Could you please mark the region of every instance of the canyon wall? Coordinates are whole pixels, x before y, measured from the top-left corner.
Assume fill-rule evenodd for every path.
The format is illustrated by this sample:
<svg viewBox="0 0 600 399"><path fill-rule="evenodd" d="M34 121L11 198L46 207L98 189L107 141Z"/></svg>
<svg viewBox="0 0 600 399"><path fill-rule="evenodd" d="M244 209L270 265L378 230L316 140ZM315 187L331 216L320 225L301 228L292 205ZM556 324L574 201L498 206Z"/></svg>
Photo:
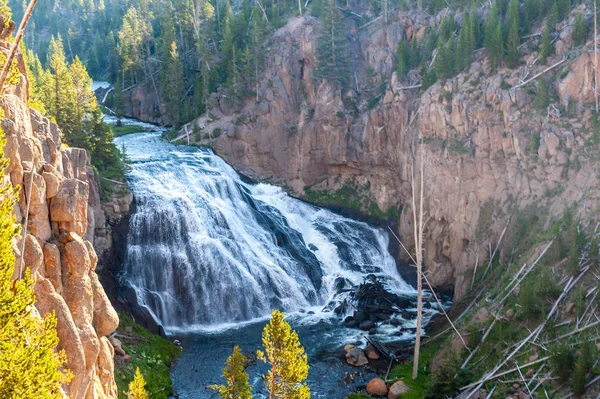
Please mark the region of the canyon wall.
<svg viewBox="0 0 600 399"><path fill-rule="evenodd" d="M24 247L21 236L14 241L14 248L17 258L14 278L18 278L21 267L30 268L35 280L36 307L41 315L56 312L59 349L64 349L67 357L66 367L72 372L74 378L64 389L69 398L117 398L118 394L114 378L114 350L107 337L116 330L119 320L116 312L108 299L95 271L98 259L94 246L94 240L102 248L110 247L110 238L107 234L105 215L100 203L98 174L89 166L88 154L84 150L65 147L61 140L61 133L56 125L29 107L27 71L22 54L16 60L21 81L6 91L1 104L5 114L2 124L7 141L4 150L10 162L6 175L15 187L20 187L19 201L15 209L18 222L27 225ZM8 43L1 42L0 50L7 52Z"/></svg>
<svg viewBox="0 0 600 399"><path fill-rule="evenodd" d="M424 92L404 88L420 80L413 70L406 81L399 82L394 71L396 49L400 38L422 37L426 28L439 26L439 17L401 11L386 25L381 22L360 30L351 19L346 21L354 79L350 89L342 91L314 78L316 41L319 33L317 20L310 16L294 18L271 38L263 77L258 86L258 98L249 98L240 106L232 106L224 96L214 95L208 114L182 128L180 138L190 137L193 142L212 147L240 172L253 178L282 185L293 195L313 200L314 193L339 193L360 200L364 211L403 209L399 225L400 237L412 247L412 219L410 215L411 171L417 148L422 148L425 161L425 201L427 212L425 260L430 282L440 288L453 289L456 298L463 296L470 286L473 267L485 263L511 216L530 206L552 217L559 217L567 206L577 202L580 215L590 215L598 206L597 149L589 144L596 126L589 102L595 100L588 89L593 73L593 57L589 53L591 42L583 48L573 48L571 21L558 25L560 36L555 44L557 54L542 65L537 60L538 42L525 42L522 51L526 64L514 70L501 69L492 74L482 51L468 70L452 79L437 83ZM533 106L534 82L518 88L519 82L535 75L561 59L566 53L574 58L550 72L561 102L540 111ZM383 84L384 89L379 96L370 94ZM511 248L504 248L501 255L510 252Z"/></svg>

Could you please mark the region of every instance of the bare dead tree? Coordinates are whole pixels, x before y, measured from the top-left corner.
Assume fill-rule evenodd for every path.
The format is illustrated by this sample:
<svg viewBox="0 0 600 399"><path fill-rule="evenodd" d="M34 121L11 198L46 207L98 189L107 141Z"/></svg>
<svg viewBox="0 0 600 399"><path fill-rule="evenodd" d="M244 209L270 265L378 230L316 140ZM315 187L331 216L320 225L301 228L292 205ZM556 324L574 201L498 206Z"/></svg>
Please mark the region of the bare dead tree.
<svg viewBox="0 0 600 399"><path fill-rule="evenodd" d="M24 34L26 28L34 8L37 3L37 0L31 0L26 10L16 35L14 42L13 42L9 53L7 57L6 56L6 61L0 74L0 90L3 91L4 84L7 78L11 66Z"/></svg>
<svg viewBox="0 0 600 399"><path fill-rule="evenodd" d="M594 72L595 87L594 91L596 96L596 113L598 113L598 17L597 6L598 0L594 0Z"/></svg>
<svg viewBox="0 0 600 399"><path fill-rule="evenodd" d="M298 0L299 14L301 16L303 15L302 11L302 7L301 0Z"/></svg>
<svg viewBox="0 0 600 399"><path fill-rule="evenodd" d="M422 277L423 243L423 223L424 211L423 207L424 197L424 158L422 149L419 148L419 167L417 172L413 166L411 183L412 193L413 228L415 245L417 276L417 321L415 342L412 376L414 380L418 377L419 359L422 318Z"/></svg>

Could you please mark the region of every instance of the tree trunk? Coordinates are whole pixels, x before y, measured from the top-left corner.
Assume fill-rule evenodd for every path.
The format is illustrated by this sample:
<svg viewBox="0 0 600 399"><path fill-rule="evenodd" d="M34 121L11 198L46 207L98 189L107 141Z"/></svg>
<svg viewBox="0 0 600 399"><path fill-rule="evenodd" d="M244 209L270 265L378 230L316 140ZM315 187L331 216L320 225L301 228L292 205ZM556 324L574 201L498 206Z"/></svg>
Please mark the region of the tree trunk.
<svg viewBox="0 0 600 399"><path fill-rule="evenodd" d="M597 31L597 0L594 0L594 51L595 57L594 61L595 75L595 91L596 111L598 114L599 110L598 77L598 54Z"/></svg>
<svg viewBox="0 0 600 399"><path fill-rule="evenodd" d="M26 28L35 6L38 0L31 0L26 10L16 35L14 42L13 42L9 53L7 57L1 73L0 74L0 93L3 93L4 88L4 84L8 75L10 68L16 54L16 52L23 37Z"/></svg>
<svg viewBox="0 0 600 399"><path fill-rule="evenodd" d="M417 279L417 321L415 343L413 365L412 378L416 379L418 375L422 316L422 259L423 251L422 247L423 241L423 228L424 176L424 165L422 149L419 149L420 163L418 178L413 167L412 186L412 197L413 219L416 257ZM417 189L419 190L419 199L415 198ZM419 203L417 210L417 199Z"/></svg>
<svg viewBox="0 0 600 399"><path fill-rule="evenodd" d="M302 7L301 0L298 0L299 14L301 17L302 15Z"/></svg>

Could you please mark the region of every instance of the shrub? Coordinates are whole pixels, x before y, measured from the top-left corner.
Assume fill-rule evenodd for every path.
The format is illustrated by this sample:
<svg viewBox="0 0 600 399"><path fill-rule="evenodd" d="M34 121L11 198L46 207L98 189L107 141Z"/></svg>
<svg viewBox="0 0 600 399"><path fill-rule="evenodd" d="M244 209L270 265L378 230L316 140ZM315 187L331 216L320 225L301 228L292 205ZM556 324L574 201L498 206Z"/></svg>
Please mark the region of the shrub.
<svg viewBox="0 0 600 399"><path fill-rule="evenodd" d="M564 342L560 342L550 348L550 364L554 374L563 382L568 381L573 372L575 359L572 349L568 343Z"/></svg>

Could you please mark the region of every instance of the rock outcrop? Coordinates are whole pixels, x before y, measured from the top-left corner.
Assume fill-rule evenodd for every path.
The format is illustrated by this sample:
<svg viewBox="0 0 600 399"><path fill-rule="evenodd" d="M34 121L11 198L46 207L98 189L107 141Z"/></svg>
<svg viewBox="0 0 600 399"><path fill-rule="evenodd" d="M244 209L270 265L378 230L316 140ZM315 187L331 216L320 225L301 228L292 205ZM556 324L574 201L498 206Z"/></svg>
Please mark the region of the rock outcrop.
<svg viewBox="0 0 600 399"><path fill-rule="evenodd" d="M409 215L411 168L419 142L424 152L427 185L425 205L430 218L426 228L425 263L432 284L450 289L458 299L468 290L476 260L481 265L489 255L489 247L497 242L511 215L533 204L550 216L559 216L567 205L578 202L582 213L591 212L598 203L598 178L592 166L586 167L594 158L586 147L594 128L591 111L584 105L593 99L589 86L593 75L593 58L588 51L549 73L558 76L557 91L570 113L568 117L556 107L541 111L534 108L532 92L536 84L516 88L524 74L524 68L514 70L502 69L491 75L485 56L480 56L468 70L452 79L437 83L424 92L403 89L419 80L414 71L401 83L393 71L396 48L401 37L421 37L426 27L438 25L439 18L400 11L387 25L375 23L364 29L358 29L353 21L346 19L353 69L356 73L352 88L342 92L314 78L318 24L311 16L294 18L271 37L264 75L257 88L259 100L248 98L243 106L231 106L225 97L214 95L207 115L183 127L182 134L189 133L193 141L210 146L243 174L259 180L267 180L287 187L292 194L311 199L311 193L343 191L361 199L365 213L376 205L378 210L403 209L405 213L399 218L399 234L411 246L412 227ZM558 55L541 65L537 61L537 43L523 47L528 77L534 76L563 57ZM562 54L572 51L572 30L567 22L560 27Z"/></svg>
<svg viewBox="0 0 600 399"><path fill-rule="evenodd" d="M17 63L21 74L20 83L6 92L1 104L5 114L2 124L6 137L5 154L10 160L7 175L15 187L20 187L19 201L15 209L18 222L27 223L24 247L21 236L13 243L17 257L15 277L20 273L21 260L24 268L29 268L35 279L36 307L41 315L56 312L59 348L65 351L67 359L66 367L73 373L73 380L63 389L69 398L86 399L117 398L118 394L114 378L114 349L106 336L116 330L119 320L99 281L95 271L98 259L93 244L95 230L104 228L97 223L104 218L97 194L99 190L98 177L88 163L88 156L84 150L62 147L61 134L56 125L28 106L28 84L23 56L19 56Z"/></svg>

